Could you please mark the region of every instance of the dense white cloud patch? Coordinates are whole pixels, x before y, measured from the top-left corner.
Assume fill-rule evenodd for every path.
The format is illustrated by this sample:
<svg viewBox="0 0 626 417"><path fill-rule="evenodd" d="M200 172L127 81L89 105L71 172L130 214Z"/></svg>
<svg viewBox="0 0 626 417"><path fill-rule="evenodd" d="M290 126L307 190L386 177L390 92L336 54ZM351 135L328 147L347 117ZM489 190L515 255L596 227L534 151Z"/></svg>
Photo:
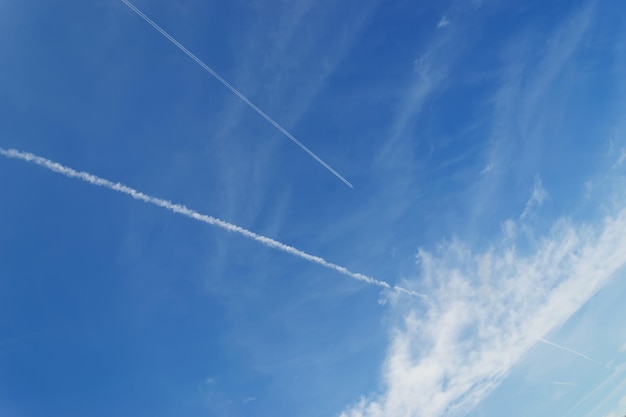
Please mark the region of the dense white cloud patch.
<svg viewBox="0 0 626 417"><path fill-rule="evenodd" d="M489 249L477 253L458 241L443 245L434 253L421 250L418 255L423 274L420 283L429 287L432 302L428 309L397 299L393 303L402 320L393 332L383 372L383 389L381 393L369 395L342 413L342 417L434 417L465 414L488 395L506 376L517 362L546 334L562 324L608 282L626 262L626 208L593 224L574 224L566 220L559 220L541 241L523 253L508 236ZM539 180L535 185L534 200L541 200L541 184Z"/></svg>

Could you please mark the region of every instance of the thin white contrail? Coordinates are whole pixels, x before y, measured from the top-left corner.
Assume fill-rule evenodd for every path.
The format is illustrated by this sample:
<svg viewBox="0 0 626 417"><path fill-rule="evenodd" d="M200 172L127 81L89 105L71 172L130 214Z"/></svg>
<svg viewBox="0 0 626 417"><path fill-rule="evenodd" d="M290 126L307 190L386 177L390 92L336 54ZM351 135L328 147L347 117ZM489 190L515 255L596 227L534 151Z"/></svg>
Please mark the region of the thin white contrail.
<svg viewBox="0 0 626 417"><path fill-rule="evenodd" d="M547 340L543 338L539 338L540 341L544 343L557 348L575 355L602 366L602 367L606 368L607 366L606 364L596 360L590 357L572 349L568 348Z"/></svg>
<svg viewBox="0 0 626 417"><path fill-rule="evenodd" d="M569 386L574 387L578 384L571 382L555 381L551 381L552 384L560 386Z"/></svg>
<svg viewBox="0 0 626 417"><path fill-rule="evenodd" d="M216 226L231 232L237 233L267 246L287 253L346 275L356 280L387 289L394 290L422 298L428 298L424 295L398 286L393 286L386 282L378 280L363 274L351 272L346 268L328 261L321 257L312 255L290 246L214 217L199 213L182 205L145 194L123 184L113 182L83 171L78 171L45 158L30 153L17 150L0 148L0 155L10 158L24 161L38 165L67 177L76 178L91 184L129 195L135 199L163 208L201 222Z"/></svg>
<svg viewBox="0 0 626 417"><path fill-rule="evenodd" d="M186 48L179 42L129 1L127 0L120 0L127 6L183 52L203 68L262 117L324 167L333 174L345 184L351 188L353 188L352 184L319 157L272 118L263 111L233 86L223 78L219 74Z"/></svg>

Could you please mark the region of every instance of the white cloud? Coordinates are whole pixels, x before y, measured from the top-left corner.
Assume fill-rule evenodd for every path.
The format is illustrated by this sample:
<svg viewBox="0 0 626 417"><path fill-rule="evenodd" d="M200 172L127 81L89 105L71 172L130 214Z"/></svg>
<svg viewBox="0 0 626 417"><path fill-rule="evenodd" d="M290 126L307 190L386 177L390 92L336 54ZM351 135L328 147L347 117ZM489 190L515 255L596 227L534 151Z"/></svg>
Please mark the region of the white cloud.
<svg viewBox="0 0 626 417"><path fill-rule="evenodd" d="M423 270L422 283L432 288L432 306L427 311L414 304L404 304L400 299L393 300L403 322L393 330L383 373L383 392L366 397L343 413L342 417L435 417L463 414L472 409L494 389L538 340L563 323L605 285L616 272L626 264L626 208L595 224L571 224L564 220L558 220L540 243L526 253L522 253L507 239L480 253L473 252L457 241L442 246L435 254L420 250L419 260Z"/></svg>
<svg viewBox="0 0 626 417"><path fill-rule="evenodd" d="M564 71L576 68L570 63L577 58L577 53L583 45L594 20L596 2L588 2L584 7L570 15L540 44L533 40L534 36L523 34L512 38L503 51L503 58L506 62L501 85L492 98L494 105L493 122L491 136L492 144L487 153L487 160L498 168L498 175L484 175L478 184L467 191L474 204L473 215L477 217L489 209L490 202L495 198L501 198L500 194L512 176L521 175L522 179L530 172L536 172L538 166L535 158L545 151L545 144L549 142L550 132L563 129L562 125L556 122L550 111L556 105L552 102L563 95L553 88L566 78L561 77Z"/></svg>
<svg viewBox="0 0 626 417"><path fill-rule="evenodd" d="M442 28L447 27L450 23L450 22L447 17L446 15L442 16L437 25L437 28Z"/></svg>
<svg viewBox="0 0 626 417"><path fill-rule="evenodd" d="M416 76L407 90L406 94L398 105L398 109L395 114L393 123L390 127L388 139L378 154L377 158L379 165L396 168L400 165L405 165L409 170L415 163L411 157L414 144L413 137L407 134L415 121L421 113L426 103L433 93L438 90L448 75L445 66L438 64L439 58L436 51L439 44L433 44L429 50L413 61L413 69Z"/></svg>
<svg viewBox="0 0 626 417"><path fill-rule="evenodd" d="M529 215L533 208L541 206L547 198L548 194L542 184L541 178L538 176L536 176L531 197L527 202L524 210L520 216L520 219L525 219Z"/></svg>

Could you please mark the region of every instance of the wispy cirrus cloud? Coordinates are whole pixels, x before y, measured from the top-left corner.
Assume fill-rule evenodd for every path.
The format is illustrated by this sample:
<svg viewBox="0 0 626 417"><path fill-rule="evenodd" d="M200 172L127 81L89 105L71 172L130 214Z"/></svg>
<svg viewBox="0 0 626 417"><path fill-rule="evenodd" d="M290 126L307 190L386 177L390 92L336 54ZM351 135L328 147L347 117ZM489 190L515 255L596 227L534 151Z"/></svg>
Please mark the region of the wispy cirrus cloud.
<svg viewBox="0 0 626 417"><path fill-rule="evenodd" d="M525 221L549 197L540 177L536 175L530 199L518 202L523 211L518 222L508 221L503 224L502 237L494 239L486 250L457 240L442 244L432 251L420 250L418 258L422 270L418 278L409 281L425 286L433 304L429 310L396 300L393 309L400 322L390 330L390 340L386 359L382 368L381 389L366 396L343 411L342 417L437 417L466 414L487 397L538 342L564 323L626 266L626 209L623 205L605 212L604 217L585 223L560 218L528 240L516 233L517 227L530 230ZM535 41L535 34L522 34L506 45L505 66L500 87L493 98L494 110L489 121L492 125L490 156L485 163L492 175L481 175L475 187L468 187L468 198L476 219L496 213L499 206L494 201L512 196L502 185L520 186L540 170L544 146L556 131L564 135L572 126L556 120L551 111L563 101L561 91L573 86L558 78L565 72L577 73L576 66L572 65L594 26L595 3L591 2L569 14L545 39ZM599 363L585 355L585 359Z"/></svg>
<svg viewBox="0 0 626 417"><path fill-rule="evenodd" d="M474 217L478 218L490 210L488 202L505 191L506 187L524 183L538 172L542 157L550 132L568 132L572 125L554 117L552 110L558 106L564 106L564 90L573 87L567 78L558 78L566 72L576 72L578 67L571 64L578 59L578 54L593 29L596 12L595 2L591 2L565 16L545 38L538 38L537 33L527 32L517 33L506 43L501 56L503 67L500 71L500 85L490 100L493 104L493 114L489 116L492 127L490 138L491 145L486 155L486 164L492 167L493 175L482 176L475 186L470 188L468 198L472 200Z"/></svg>

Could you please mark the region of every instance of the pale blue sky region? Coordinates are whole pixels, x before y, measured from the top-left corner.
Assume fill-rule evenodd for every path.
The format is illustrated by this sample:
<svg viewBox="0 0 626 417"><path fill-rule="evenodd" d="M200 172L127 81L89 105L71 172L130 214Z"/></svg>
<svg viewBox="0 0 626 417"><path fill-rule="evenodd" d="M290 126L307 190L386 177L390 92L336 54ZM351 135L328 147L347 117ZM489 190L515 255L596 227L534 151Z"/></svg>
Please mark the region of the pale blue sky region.
<svg viewBox="0 0 626 417"><path fill-rule="evenodd" d="M30 152L216 217L382 281L426 294L428 301L367 284L237 235L19 160L0 159L0 416L325 416L364 417L524 416L621 417L626 411L626 275L626 145L625 140L626 6L614 1L380 1L134 1L141 10L355 186L351 190L120 1L84 2L69 0L61 3L0 1L0 148Z"/></svg>

